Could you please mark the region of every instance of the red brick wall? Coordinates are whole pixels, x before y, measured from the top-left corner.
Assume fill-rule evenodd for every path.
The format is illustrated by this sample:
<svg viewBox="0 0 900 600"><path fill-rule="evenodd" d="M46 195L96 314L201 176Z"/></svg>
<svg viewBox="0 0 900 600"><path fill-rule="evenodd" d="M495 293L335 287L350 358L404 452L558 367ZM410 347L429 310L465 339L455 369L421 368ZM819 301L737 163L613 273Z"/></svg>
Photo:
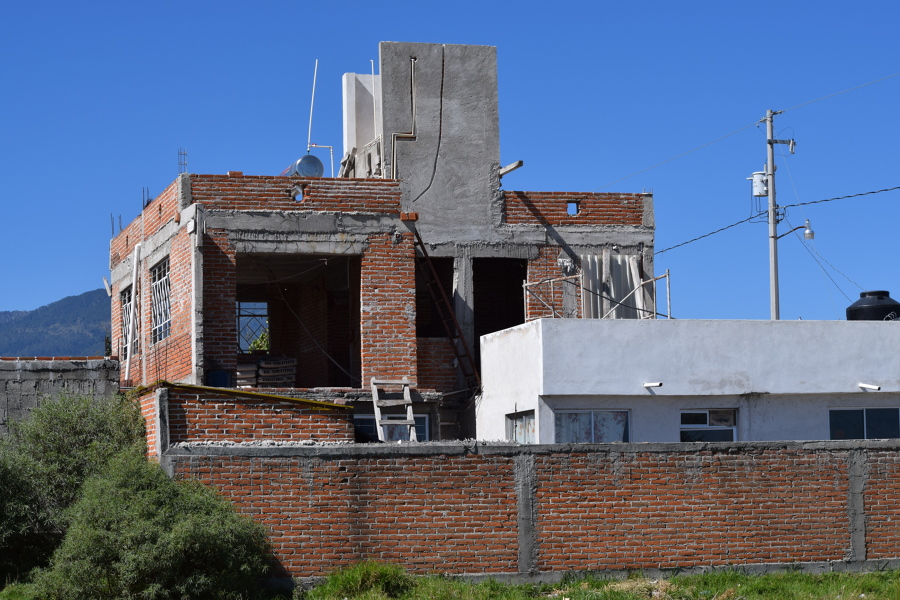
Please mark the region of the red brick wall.
<svg viewBox="0 0 900 600"><path fill-rule="evenodd" d="M527 309L526 320L532 320L540 318L553 318L555 309L557 318L563 315L563 287L570 284L555 281L553 284L547 283L529 286L527 294ZM527 279L530 284L548 280L558 279L564 276L558 262L560 251L559 246L544 246L539 249L538 257L528 261ZM580 299L575 305L580 317ZM580 286L580 279L573 280Z"/></svg>
<svg viewBox="0 0 900 600"><path fill-rule="evenodd" d="M626 225L641 226L644 220L644 196L640 194L601 194L566 192L534 192L504 191L506 222L510 224L575 225ZM568 202L579 202L579 212L575 215L568 215Z"/></svg>
<svg viewBox="0 0 900 600"><path fill-rule="evenodd" d="M414 238L413 233L373 235L369 237L369 243L362 256L361 273L361 345L363 386L367 385L371 377L395 379L408 377L414 388L417 380L415 314L415 285Z"/></svg>
<svg viewBox="0 0 900 600"><path fill-rule="evenodd" d="M241 210L351 212L386 214L400 213L400 193L399 182L391 180L310 178L270 176L251 176L203 175L191 174L192 201L212 209ZM305 185L302 200L296 200L287 193L294 185Z"/></svg>
<svg viewBox="0 0 900 600"><path fill-rule="evenodd" d="M900 502L898 502L900 475L900 453L895 449L884 451L868 451L868 468L865 499L866 527L866 545L869 558L877 560L896 557L900 546Z"/></svg>
<svg viewBox="0 0 900 600"><path fill-rule="evenodd" d="M165 458L175 474L196 477L220 490L243 511L269 526L277 560L291 577L318 576L362 559L398 562L416 573L492 573L687 568L737 564L791 564L900 559L900 510L895 505L900 489L900 446L882 450L884 443L851 442L721 444L676 444L537 446L468 446L464 444L320 447L288 456L239 456L238 450L224 455L171 454ZM853 532L861 524L867 530L864 549Z"/></svg>
<svg viewBox="0 0 900 600"><path fill-rule="evenodd" d="M228 239L227 231L208 228L203 242L203 320L204 368L208 370L225 370L232 371L236 369L238 348L236 318L237 281L235 252Z"/></svg>
<svg viewBox="0 0 900 600"><path fill-rule="evenodd" d="M848 537L846 456L814 452L773 450L741 453L624 453L599 457L590 454L544 455L537 459L536 476L540 483L536 497L541 525L539 570L585 569L589 564L601 569L675 568L681 566L806 562L840 560L845 554ZM577 523L577 535L573 536L573 521Z"/></svg>
<svg viewBox="0 0 900 600"><path fill-rule="evenodd" d="M437 338L417 338L417 364L419 389L432 389L444 392L454 391L458 389L457 369L455 365L456 358L449 339L445 337Z"/></svg>
<svg viewBox="0 0 900 600"><path fill-rule="evenodd" d="M512 460L508 457L453 457L439 455L427 457L396 457L356 459L201 457L176 461L175 473L195 477L215 487L268 528L273 549L281 567L291 576L323 574L365 558L413 566L417 572L467 573L497 573L517 570L516 496L512 479L496 479L498 473L511 473Z"/></svg>
<svg viewBox="0 0 900 600"><path fill-rule="evenodd" d="M238 442L269 440L293 442L309 440L318 441L351 441L355 438L351 410L321 408L288 400L280 401L171 389L168 392L169 441L173 444L183 442L231 441Z"/></svg>

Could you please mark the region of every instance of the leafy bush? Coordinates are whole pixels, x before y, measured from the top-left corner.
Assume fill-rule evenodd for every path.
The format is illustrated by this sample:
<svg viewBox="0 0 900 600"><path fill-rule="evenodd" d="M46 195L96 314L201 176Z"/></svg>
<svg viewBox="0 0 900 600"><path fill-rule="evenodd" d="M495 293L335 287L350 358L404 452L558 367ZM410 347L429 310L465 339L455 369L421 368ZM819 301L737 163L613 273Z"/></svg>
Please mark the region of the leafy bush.
<svg viewBox="0 0 900 600"><path fill-rule="evenodd" d="M131 451L113 459L106 470L84 483L81 497L71 510L71 523L63 544L54 555L49 568L37 572L34 581L35 597L51 599L123 598L181 599L202 598L240 598L249 596L266 570L269 553L264 529L253 521L236 513L228 502L197 482L171 480L156 463L150 463L139 453Z"/></svg>
<svg viewBox="0 0 900 600"><path fill-rule="evenodd" d="M0 445L0 495L0 582L18 579L36 566L44 565L61 542L67 529L66 509L74 502L85 479L100 471L112 457L129 447L145 453L144 425L138 408L132 400L119 396L107 398L62 394L47 400L25 420L10 425L10 433Z"/></svg>
<svg viewBox="0 0 900 600"><path fill-rule="evenodd" d="M378 598L399 598L413 587L414 580L403 568L397 565L366 561L330 574L324 584L311 590L307 597L311 600L325 600L363 597Z"/></svg>

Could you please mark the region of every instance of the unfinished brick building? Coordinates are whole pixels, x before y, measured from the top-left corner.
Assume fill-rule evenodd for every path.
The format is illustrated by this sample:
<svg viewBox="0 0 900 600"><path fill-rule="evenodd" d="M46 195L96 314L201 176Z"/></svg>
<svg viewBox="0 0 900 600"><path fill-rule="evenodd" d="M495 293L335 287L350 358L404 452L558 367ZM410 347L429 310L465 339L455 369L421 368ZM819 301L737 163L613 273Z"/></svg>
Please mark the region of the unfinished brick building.
<svg viewBox="0 0 900 600"><path fill-rule="evenodd" d="M184 408L210 391L190 386L224 387L216 397L241 402L268 402L273 395L324 401L295 409L339 424L304 439L352 438L352 420L338 405L353 406L357 433L373 429L370 380L409 380L419 439L447 439L474 435L478 336L542 317L654 316L653 293L639 284L652 278L653 216L651 195L504 191L501 187L498 116L496 54L494 47L396 43L381 43L379 76L349 74L344 77L345 155L339 178L325 177L182 174L111 242L113 348L122 361L123 386L150 386L159 381L182 383L181 392L169 394L167 414L148 395L145 406L152 438L156 421L173 419L165 429L176 431L171 399L186 394L179 413L181 421L195 414ZM441 314L452 307L449 334ZM206 428L184 437L202 439Z"/></svg>

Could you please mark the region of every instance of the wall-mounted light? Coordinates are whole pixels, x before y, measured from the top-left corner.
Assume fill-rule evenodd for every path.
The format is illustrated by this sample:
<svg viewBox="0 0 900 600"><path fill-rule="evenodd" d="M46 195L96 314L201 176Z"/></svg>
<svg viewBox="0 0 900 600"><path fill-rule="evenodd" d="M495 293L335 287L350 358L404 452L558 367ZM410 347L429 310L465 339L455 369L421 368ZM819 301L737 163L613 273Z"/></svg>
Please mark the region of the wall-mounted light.
<svg viewBox="0 0 900 600"><path fill-rule="evenodd" d="M643 387L646 388L662 387L663 386L663 382L646 382L648 383L643 383Z"/></svg>
<svg viewBox="0 0 900 600"><path fill-rule="evenodd" d="M865 390L879 391L881 390L881 386L874 385L863 383L858 383L858 387Z"/></svg>

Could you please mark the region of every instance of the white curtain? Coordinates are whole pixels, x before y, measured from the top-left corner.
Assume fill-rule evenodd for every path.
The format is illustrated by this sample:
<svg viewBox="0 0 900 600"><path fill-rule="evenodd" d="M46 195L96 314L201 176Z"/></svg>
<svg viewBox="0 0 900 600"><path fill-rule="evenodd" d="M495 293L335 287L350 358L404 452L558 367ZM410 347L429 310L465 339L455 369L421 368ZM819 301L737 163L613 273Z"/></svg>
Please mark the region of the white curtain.
<svg viewBox="0 0 900 600"><path fill-rule="evenodd" d="M639 255L624 255L604 250L602 254L581 255L583 318L608 318L625 319L648 318L652 315L647 311L651 306L648 289L644 288L632 293L641 283L639 264Z"/></svg>

